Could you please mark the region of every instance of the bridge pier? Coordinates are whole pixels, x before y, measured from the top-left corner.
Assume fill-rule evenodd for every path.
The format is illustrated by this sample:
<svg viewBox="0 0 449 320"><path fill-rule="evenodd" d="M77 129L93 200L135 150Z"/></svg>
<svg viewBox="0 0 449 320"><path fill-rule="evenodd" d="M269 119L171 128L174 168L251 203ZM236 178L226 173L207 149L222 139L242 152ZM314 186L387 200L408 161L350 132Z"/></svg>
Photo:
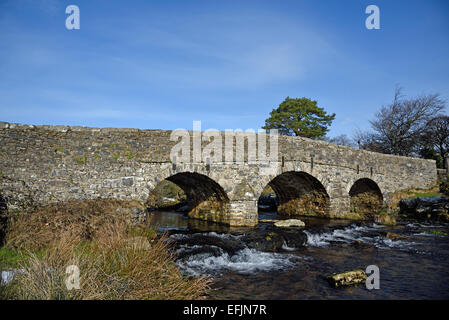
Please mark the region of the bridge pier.
<svg viewBox="0 0 449 320"><path fill-rule="evenodd" d="M258 225L258 215L257 200L230 200L225 203L217 201L204 201L193 208L188 214L189 218L190 218L208 221L225 224L234 227L252 227Z"/></svg>
<svg viewBox="0 0 449 320"><path fill-rule="evenodd" d="M348 214L350 211L350 197L348 196L343 196L339 197L331 197L330 200L328 215L329 218L338 218Z"/></svg>
<svg viewBox="0 0 449 320"><path fill-rule="evenodd" d="M227 204L228 209L227 211L228 217L228 221L224 222L232 226L252 227L258 225L258 211L257 200L232 200Z"/></svg>

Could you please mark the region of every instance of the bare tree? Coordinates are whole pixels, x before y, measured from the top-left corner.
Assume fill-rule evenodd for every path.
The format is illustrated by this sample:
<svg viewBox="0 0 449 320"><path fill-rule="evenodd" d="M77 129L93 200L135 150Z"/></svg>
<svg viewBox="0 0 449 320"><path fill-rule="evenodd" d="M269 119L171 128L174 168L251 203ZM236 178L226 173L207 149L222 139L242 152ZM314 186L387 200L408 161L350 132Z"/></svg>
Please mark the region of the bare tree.
<svg viewBox="0 0 449 320"><path fill-rule="evenodd" d="M401 93L401 88L399 87L395 90L394 100L390 105L382 107L376 115L374 120L370 122L374 133L370 136L370 140L381 149L380 151L385 153L401 155L411 155L415 153L419 144L419 140L425 127L429 120L445 108L445 101L440 98L439 94L434 94L422 95L412 99L405 99Z"/></svg>
<svg viewBox="0 0 449 320"><path fill-rule="evenodd" d="M326 136L324 140L333 144L338 145L344 146L355 147L355 145L351 139L345 134L342 134L331 138Z"/></svg>
<svg viewBox="0 0 449 320"><path fill-rule="evenodd" d="M442 160L443 165L446 166L446 159L449 153L449 116L445 115L441 115L434 117L428 121L422 135L421 139L423 148L430 148L436 150L439 154Z"/></svg>
<svg viewBox="0 0 449 320"><path fill-rule="evenodd" d="M371 151L376 152L383 152L383 148L382 147L374 138L374 134L370 132L364 131L357 129L354 133L352 138L354 142L355 145L356 143L359 149Z"/></svg>

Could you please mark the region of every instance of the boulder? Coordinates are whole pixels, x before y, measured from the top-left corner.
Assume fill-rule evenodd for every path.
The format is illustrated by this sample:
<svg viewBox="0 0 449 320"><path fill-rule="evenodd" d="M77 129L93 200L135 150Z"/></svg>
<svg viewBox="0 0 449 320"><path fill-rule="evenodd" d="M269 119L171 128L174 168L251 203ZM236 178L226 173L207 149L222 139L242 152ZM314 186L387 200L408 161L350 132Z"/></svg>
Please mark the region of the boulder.
<svg viewBox="0 0 449 320"><path fill-rule="evenodd" d="M213 246L221 248L222 250L226 252L230 255L234 255L236 252L245 248L245 245L237 239L228 238L224 239L219 237L214 236L205 234L193 234L193 235L179 239L175 240L175 241L178 246L183 245L196 246L194 245L201 246Z"/></svg>
<svg viewBox="0 0 449 320"><path fill-rule="evenodd" d="M401 200L399 204L400 210L400 214L410 218L423 221L424 220L441 221L445 222L449 221L449 198L443 197L424 197L420 198L413 198Z"/></svg>
<svg viewBox="0 0 449 320"><path fill-rule="evenodd" d="M281 236L282 236L284 240L286 245L291 248L298 248L302 247L306 244L308 239L306 234L302 231L290 229L285 229L279 232Z"/></svg>
<svg viewBox="0 0 449 320"><path fill-rule="evenodd" d="M380 215L374 215L374 219L375 223L381 224L384 225L396 225L396 219L394 216L386 214L381 214L383 215L378 214Z"/></svg>
<svg viewBox="0 0 449 320"><path fill-rule="evenodd" d="M261 251L270 252L274 252L279 251L282 247L284 243L284 239L279 233L275 232L251 232L245 235L241 240L249 247Z"/></svg>
<svg viewBox="0 0 449 320"><path fill-rule="evenodd" d="M366 273L362 270L354 270L352 271L348 271L327 277L327 279L331 286L335 288L344 286L355 285L363 282L366 281L367 277Z"/></svg>
<svg viewBox="0 0 449 320"><path fill-rule="evenodd" d="M280 220L274 223L275 226L278 227L304 227L305 225L306 224L302 221L298 219L288 219L284 220Z"/></svg>
<svg viewBox="0 0 449 320"><path fill-rule="evenodd" d="M408 241L409 239L409 237L401 235L396 234L391 232L387 232L385 236L386 236L386 238L393 240L397 240Z"/></svg>
<svg viewBox="0 0 449 320"><path fill-rule="evenodd" d="M208 256L213 256L217 257L222 255L223 253L221 249L215 246L207 245L203 246L195 247L188 248L190 247L180 249L176 254L178 259L184 259L191 256L196 255L202 254Z"/></svg>

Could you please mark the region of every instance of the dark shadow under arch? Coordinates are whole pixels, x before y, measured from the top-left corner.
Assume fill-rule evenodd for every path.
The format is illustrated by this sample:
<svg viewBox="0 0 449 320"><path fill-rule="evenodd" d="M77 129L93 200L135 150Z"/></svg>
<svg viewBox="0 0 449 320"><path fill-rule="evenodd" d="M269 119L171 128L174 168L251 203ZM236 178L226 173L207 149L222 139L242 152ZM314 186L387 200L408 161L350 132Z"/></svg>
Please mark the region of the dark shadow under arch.
<svg viewBox="0 0 449 320"><path fill-rule="evenodd" d="M180 172L165 179L175 184L183 190L186 196L188 216L194 218L221 223L227 223L228 218L226 214L227 206L229 199L226 193L220 185L208 176L197 173L187 172Z"/></svg>
<svg viewBox="0 0 449 320"><path fill-rule="evenodd" d="M383 201L383 196L381 191L376 182L368 178L362 178L354 182L349 192L350 200L350 211L356 213L367 215L373 214L377 212L381 209Z"/></svg>
<svg viewBox="0 0 449 320"><path fill-rule="evenodd" d="M302 215L311 216L327 216L329 208L329 197L324 187L318 179L305 172L297 172L291 171L280 174L267 184L272 188L276 195L278 203L277 210L278 214L286 216Z"/></svg>

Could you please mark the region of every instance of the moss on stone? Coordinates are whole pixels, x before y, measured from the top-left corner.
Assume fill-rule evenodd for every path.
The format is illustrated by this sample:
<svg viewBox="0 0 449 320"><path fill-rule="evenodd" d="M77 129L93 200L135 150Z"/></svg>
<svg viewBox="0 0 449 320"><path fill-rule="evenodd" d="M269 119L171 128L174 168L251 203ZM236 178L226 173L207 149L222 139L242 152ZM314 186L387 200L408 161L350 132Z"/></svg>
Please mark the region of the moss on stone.
<svg viewBox="0 0 449 320"><path fill-rule="evenodd" d="M84 154L83 156L77 157L75 158L77 159L75 159L78 164L84 164L82 165L86 164L87 160L87 158Z"/></svg>
<svg viewBox="0 0 449 320"><path fill-rule="evenodd" d="M117 161L120 156L120 152L116 152L113 156L114 157L112 157L114 161Z"/></svg>
<svg viewBox="0 0 449 320"><path fill-rule="evenodd" d="M136 154L131 152L130 150L126 150L124 154L129 160L132 160L136 155Z"/></svg>

